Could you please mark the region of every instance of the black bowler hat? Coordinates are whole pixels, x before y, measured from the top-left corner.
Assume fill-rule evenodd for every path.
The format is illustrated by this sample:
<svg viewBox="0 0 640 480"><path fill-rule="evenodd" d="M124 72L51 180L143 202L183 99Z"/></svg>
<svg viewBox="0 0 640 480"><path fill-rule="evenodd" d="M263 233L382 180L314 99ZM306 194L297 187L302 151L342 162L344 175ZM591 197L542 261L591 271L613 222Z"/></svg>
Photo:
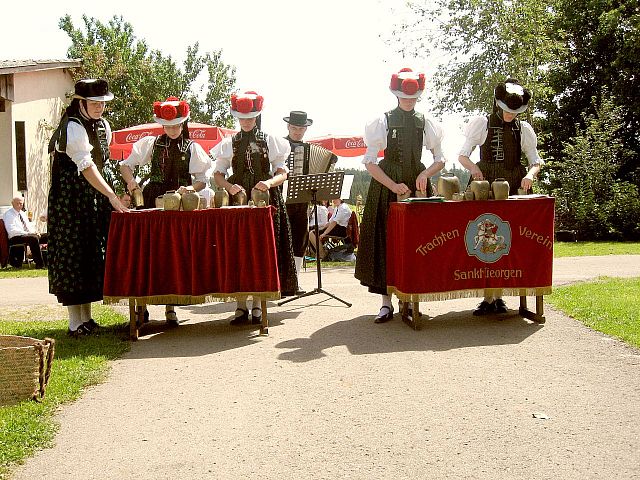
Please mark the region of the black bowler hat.
<svg viewBox="0 0 640 480"><path fill-rule="evenodd" d="M313 120L307 118L307 113L303 111L291 111L289 117L283 117L283 120L288 123L295 126L304 127L310 126L313 122Z"/></svg>
<svg viewBox="0 0 640 480"><path fill-rule="evenodd" d="M505 82L497 85L494 90L495 103L503 110L515 114L522 113L527 110L529 101L531 97L529 90L520 85L516 79L508 78Z"/></svg>
<svg viewBox="0 0 640 480"><path fill-rule="evenodd" d="M82 99L96 101L111 101L115 96L109 90L108 82L103 79L82 79L75 83L75 97Z"/></svg>

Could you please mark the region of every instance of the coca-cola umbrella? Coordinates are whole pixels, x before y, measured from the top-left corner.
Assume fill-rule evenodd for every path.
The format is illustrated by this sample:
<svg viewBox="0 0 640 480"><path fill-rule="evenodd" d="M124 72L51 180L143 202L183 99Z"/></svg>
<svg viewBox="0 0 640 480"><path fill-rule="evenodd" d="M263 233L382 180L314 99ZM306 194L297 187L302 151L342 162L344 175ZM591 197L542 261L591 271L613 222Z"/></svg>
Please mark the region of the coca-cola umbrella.
<svg viewBox="0 0 640 480"><path fill-rule="evenodd" d="M328 135L306 140L310 143L313 143L321 146L331 151L338 156L343 157L355 157L364 155L367 149L362 136L340 136ZM383 151L378 152L378 157L383 157Z"/></svg>
<svg viewBox="0 0 640 480"><path fill-rule="evenodd" d="M131 151L133 144L140 139L149 135L158 136L164 133L163 126L157 123L150 123L135 126L113 132L110 147L111 158L115 160L121 160L127 158ZM225 137L230 136L238 131L234 130L201 123L190 122L188 125L190 138L195 142L201 145L207 153Z"/></svg>

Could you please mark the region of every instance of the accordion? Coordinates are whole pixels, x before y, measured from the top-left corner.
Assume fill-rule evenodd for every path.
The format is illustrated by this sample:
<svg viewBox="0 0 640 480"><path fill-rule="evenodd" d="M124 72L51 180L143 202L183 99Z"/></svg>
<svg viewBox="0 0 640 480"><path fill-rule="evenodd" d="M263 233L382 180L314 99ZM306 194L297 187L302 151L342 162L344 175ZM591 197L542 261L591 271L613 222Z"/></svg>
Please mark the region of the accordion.
<svg viewBox="0 0 640 480"><path fill-rule="evenodd" d="M315 144L304 143L295 147L292 151L288 159L289 176L305 174L309 174L326 173L332 171L338 158L329 150Z"/></svg>

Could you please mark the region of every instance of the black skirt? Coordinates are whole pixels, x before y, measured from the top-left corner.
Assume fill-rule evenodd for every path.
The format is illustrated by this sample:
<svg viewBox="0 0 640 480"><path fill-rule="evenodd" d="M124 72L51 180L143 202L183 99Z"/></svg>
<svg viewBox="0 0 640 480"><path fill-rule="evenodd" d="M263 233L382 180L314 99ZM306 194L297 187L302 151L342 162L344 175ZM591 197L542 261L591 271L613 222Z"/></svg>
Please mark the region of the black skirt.
<svg viewBox="0 0 640 480"><path fill-rule="evenodd" d="M355 270L355 277L373 293L387 295L386 264L387 217L391 203L397 201L397 195L372 177L370 184L360 226L360 235ZM378 165L395 183L402 183L403 168L401 164L384 158ZM415 170L410 173L411 180L407 186L415 193L416 186L415 184L418 174L425 169L423 163L417 163Z"/></svg>
<svg viewBox="0 0 640 480"><path fill-rule="evenodd" d="M48 259L49 291L56 296L62 305L75 305L103 300L104 269L108 230L112 208L108 200L90 185L83 175L78 173L76 165L65 155L57 153L52 168L52 181L48 201Z"/></svg>

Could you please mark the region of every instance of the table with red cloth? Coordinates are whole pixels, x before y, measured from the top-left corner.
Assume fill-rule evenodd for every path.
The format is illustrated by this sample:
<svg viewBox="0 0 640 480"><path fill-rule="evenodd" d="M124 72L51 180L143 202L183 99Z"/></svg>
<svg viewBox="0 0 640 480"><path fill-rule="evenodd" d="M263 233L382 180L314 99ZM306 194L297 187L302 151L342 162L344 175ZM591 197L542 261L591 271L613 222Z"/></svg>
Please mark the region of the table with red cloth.
<svg viewBox="0 0 640 480"><path fill-rule="evenodd" d="M520 297L520 315L538 322L544 322L542 295L551 294L552 284L554 223L554 199L546 196L530 195L513 197L505 200L467 201L423 201L394 203L390 208L387 227L387 278L388 292L403 300L403 319L417 328L418 324L406 316L408 305L413 304L413 313L418 311L417 302L484 296L494 293ZM526 296L536 296L536 313L529 311L526 304Z"/></svg>
<svg viewBox="0 0 640 480"><path fill-rule="evenodd" d="M273 207L228 207L224 208L189 211L166 211L154 209L112 214L109 233L105 269L104 302L112 304L127 300L130 308L131 338L137 338L145 305L150 304L184 305L236 299L240 296L251 295L261 301L263 313L260 334L268 333L267 300L281 298L272 218L274 211Z"/></svg>

